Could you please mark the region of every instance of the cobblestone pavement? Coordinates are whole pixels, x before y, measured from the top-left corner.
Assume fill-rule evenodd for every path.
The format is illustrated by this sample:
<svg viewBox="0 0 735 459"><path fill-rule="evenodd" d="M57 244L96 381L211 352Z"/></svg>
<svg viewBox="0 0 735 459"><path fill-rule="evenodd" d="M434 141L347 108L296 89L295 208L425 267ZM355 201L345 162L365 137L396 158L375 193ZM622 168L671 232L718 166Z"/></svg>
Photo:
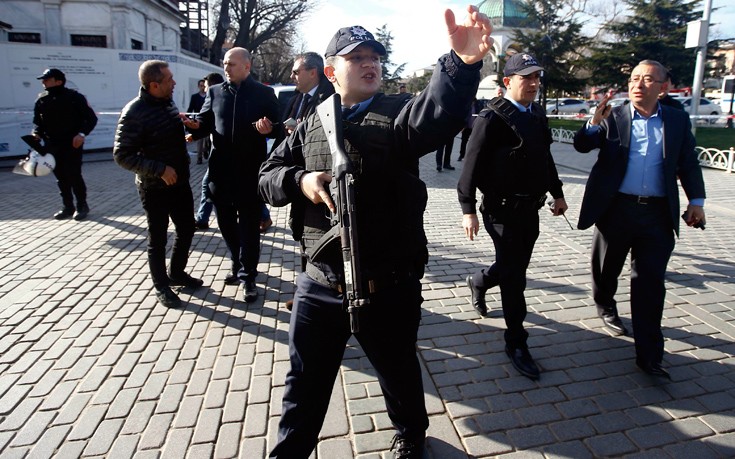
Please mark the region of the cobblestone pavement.
<svg viewBox="0 0 735 459"><path fill-rule="evenodd" d="M186 307L170 311L155 302L146 261L145 222L131 175L108 160L84 163L92 210L86 222L50 220L60 203L53 178L25 178L0 169L0 457L221 458L258 458L266 456L275 439L287 363L288 312L283 304L292 297L298 256L286 224L287 209L272 209L275 226L264 235L258 283L260 297L254 304L243 303L241 288L223 284L228 265L225 246L216 228L196 233L189 265L192 275L205 279L205 288L181 295ZM571 230L565 221L542 210L541 233L528 273L530 349L543 372L537 383L517 374L503 352L503 324L497 289L488 292L491 317L479 318L471 306L464 276L493 259L492 242L484 231L474 243L463 237L455 188L462 162L455 171L435 172L433 154L422 159L422 175L431 189L426 221L432 256L424 282L423 321L418 345L431 421L427 457L446 459L472 457L735 457L735 299L735 203L735 176L706 169L708 230L683 229L668 269L664 329L667 365L674 381L656 381L636 370L632 338L612 336L601 327L591 300L588 259L592 231ZM385 458L392 433L373 369L353 340L345 355L315 458ZM552 147L565 185L570 219L575 225L586 175L595 155L578 155L566 144ZM624 322L630 324L627 268L621 280L618 297ZM195 196L205 166L192 165Z"/></svg>

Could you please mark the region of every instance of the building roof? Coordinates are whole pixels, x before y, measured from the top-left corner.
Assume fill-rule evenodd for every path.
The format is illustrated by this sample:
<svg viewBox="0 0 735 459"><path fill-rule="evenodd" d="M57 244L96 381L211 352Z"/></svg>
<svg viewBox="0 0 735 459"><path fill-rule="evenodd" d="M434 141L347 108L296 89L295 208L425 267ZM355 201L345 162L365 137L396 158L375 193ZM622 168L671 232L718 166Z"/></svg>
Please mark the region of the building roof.
<svg viewBox="0 0 735 459"><path fill-rule="evenodd" d="M522 1L518 0L484 0L479 6L479 11L487 16L490 20L492 25L496 26L512 28L530 27L528 16L523 7Z"/></svg>

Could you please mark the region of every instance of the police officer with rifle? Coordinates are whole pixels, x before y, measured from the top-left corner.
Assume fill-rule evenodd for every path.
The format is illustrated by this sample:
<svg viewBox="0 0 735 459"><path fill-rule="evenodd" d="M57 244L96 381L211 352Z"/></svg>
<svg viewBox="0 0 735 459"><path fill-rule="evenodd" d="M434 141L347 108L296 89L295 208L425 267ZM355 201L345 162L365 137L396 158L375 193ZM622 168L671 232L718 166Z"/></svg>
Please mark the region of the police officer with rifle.
<svg viewBox="0 0 735 459"><path fill-rule="evenodd" d="M261 195L273 206L301 206L303 233L301 241L308 260L305 272L298 277L289 330L290 369L287 375L278 440L269 457L307 458L315 448L347 341L353 333L377 372L390 420L397 431L391 448L396 458L421 458L428 421L420 369L416 353L417 332L421 316L421 280L428 254L422 219L427 200L426 185L418 178L419 157L434 151L447 138L460 132L479 83L481 62L492 43L490 22L472 5L463 24L457 24L450 9L444 14L452 51L440 58L428 87L417 98L404 94L386 95L379 92L382 73L380 59L387 52L371 33L359 26L340 28L327 47L324 71L340 98L330 99L313 114L306 118L261 167L259 184Z"/></svg>

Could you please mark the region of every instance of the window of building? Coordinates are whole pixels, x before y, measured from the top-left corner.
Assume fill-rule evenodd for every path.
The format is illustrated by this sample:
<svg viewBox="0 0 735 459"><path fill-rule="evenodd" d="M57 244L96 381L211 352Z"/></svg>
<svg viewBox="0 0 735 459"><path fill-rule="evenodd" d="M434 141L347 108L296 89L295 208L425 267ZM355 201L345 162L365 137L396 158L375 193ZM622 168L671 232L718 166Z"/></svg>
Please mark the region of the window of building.
<svg viewBox="0 0 735 459"><path fill-rule="evenodd" d="M107 48L106 36L102 35L89 35L71 34L71 46L77 46Z"/></svg>
<svg viewBox="0 0 735 459"><path fill-rule="evenodd" d="M131 49L136 50L143 50L143 42L135 39L131 39Z"/></svg>
<svg viewBox="0 0 735 459"><path fill-rule="evenodd" d="M8 32L8 42L33 43L41 43L41 37L40 33L35 33L13 32Z"/></svg>

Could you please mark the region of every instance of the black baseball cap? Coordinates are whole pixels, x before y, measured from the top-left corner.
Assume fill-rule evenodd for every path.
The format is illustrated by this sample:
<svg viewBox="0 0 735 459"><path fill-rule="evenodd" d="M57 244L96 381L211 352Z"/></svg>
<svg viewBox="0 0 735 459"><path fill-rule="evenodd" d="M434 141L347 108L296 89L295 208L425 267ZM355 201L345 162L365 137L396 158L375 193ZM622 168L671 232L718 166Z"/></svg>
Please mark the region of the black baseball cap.
<svg viewBox="0 0 735 459"><path fill-rule="evenodd" d="M386 48L379 42L375 40L374 35L359 25L354 26L341 28L333 37L329 44L325 53L325 57L329 57L339 55L345 55L352 51L358 46L362 44L366 44L371 46L381 55L386 55Z"/></svg>
<svg viewBox="0 0 735 459"><path fill-rule="evenodd" d="M533 56L527 53L519 53L513 55L506 63L503 71L505 78L515 74L525 76L535 72L544 70Z"/></svg>
<svg viewBox="0 0 735 459"><path fill-rule="evenodd" d="M50 78L54 78L57 80L61 80L66 81L65 74L61 70L54 68L50 68L45 70L41 75L37 77L38 80L42 80Z"/></svg>

